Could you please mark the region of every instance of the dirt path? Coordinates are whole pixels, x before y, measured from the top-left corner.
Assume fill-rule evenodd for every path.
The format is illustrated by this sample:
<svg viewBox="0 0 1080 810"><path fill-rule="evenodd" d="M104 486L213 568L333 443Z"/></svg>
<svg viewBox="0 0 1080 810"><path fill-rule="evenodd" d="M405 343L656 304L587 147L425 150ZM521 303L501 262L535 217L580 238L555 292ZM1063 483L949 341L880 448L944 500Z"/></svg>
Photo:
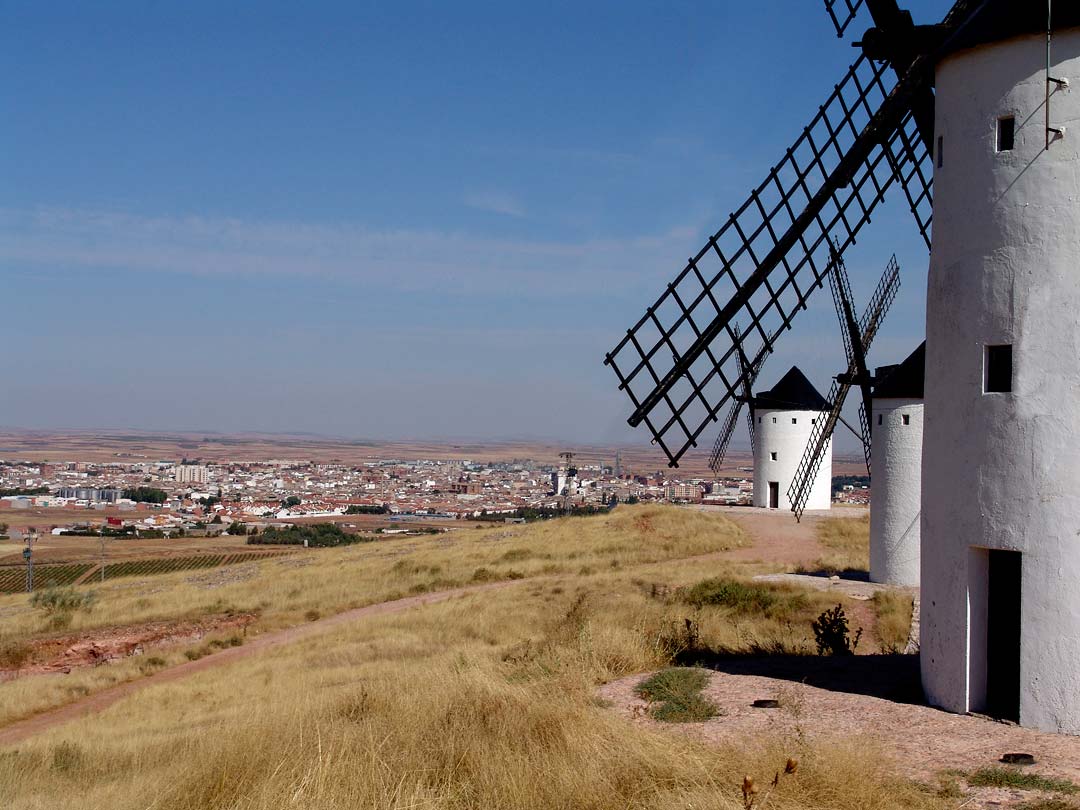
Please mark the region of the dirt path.
<svg viewBox="0 0 1080 810"><path fill-rule="evenodd" d="M136 680L126 682L92 694L84 698L18 721L0 729L0 746L13 745L56 726L90 714L102 711L131 694L146 687L176 681L201 671L242 659L271 648L297 641L322 632L333 627L360 619L403 612L415 607L442 602L460 596L508 587L529 580L516 580L465 587L375 604L351 610L309 623L254 637L243 646L227 648L195 660L183 663Z"/></svg>
<svg viewBox="0 0 1080 810"><path fill-rule="evenodd" d="M812 567L825 551L817 539L815 527L820 517L808 513L801 522L796 522L791 512L744 507L700 507L702 511L721 514L735 523L752 538L752 545L724 553L726 558L741 562L777 563L790 570L800 565Z"/></svg>
<svg viewBox="0 0 1080 810"><path fill-rule="evenodd" d="M1080 737L1045 733L973 716L952 714L923 705L901 702L918 683L918 656L856 656L849 659L744 659L711 674L705 693L720 708L724 715L703 723L672 725L659 723L647 717L647 704L632 692L642 675L607 683L597 692L601 698L611 701L616 710L636 724L666 728L715 744L732 744L764 734L778 734L796 740L801 734L812 740L868 738L894 759L897 770L907 777L932 782L937 774L949 768L966 772L997 765L1004 752L1032 753L1037 761L1030 772L1080 782ZM967 808L1015 807L1017 803L1034 798L1033 794L999 789L972 791ZM779 698L781 706L775 709L752 708L753 700ZM801 682L807 676L817 686Z"/></svg>

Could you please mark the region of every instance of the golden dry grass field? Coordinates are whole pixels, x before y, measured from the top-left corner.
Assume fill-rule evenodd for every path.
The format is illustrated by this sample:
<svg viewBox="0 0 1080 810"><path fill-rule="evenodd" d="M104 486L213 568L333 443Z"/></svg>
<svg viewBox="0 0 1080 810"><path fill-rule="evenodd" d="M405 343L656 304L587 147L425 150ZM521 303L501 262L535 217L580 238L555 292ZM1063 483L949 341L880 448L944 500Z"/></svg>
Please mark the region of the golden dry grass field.
<svg viewBox="0 0 1080 810"><path fill-rule="evenodd" d="M751 542L738 526L723 516L670 507L621 507L609 515L465 531L434 538L389 540L208 572L176 574L104 585L91 609L71 612L68 632L228 613L257 614L247 633L265 633L393 598L500 580L510 584L404 612L335 625L302 639L135 692L101 713L56 726L0 751L0 806L14 809L256 808L741 808L743 775L768 777L788 756L799 759L798 771L770 797L769 809L956 808L958 801L897 777L890 761L861 739L809 743L781 735L757 735L736 745L711 746L669 731L632 725L596 700L595 689L608 680L664 667L685 647L688 618L702 648L736 654L759 650L811 653L810 621L837 597L747 581L768 563L735 563L724 552ZM0 682L0 729L15 719L190 658L189 647L129 658L120 664ZM47 618L23 596L0 597L0 644L18 646L47 634Z"/></svg>

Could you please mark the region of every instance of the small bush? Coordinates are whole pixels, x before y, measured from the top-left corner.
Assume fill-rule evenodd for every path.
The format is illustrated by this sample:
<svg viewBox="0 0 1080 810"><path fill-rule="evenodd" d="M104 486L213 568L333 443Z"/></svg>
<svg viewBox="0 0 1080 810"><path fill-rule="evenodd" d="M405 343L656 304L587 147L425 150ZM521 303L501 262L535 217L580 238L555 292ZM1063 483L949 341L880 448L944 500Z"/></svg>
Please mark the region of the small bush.
<svg viewBox="0 0 1080 810"><path fill-rule="evenodd" d="M19 669L29 660L32 654L32 647L24 641L9 640L0 642L0 668L9 669Z"/></svg>
<svg viewBox="0 0 1080 810"><path fill-rule="evenodd" d="M650 707L649 713L655 719L665 722L702 722L719 715L719 708L701 693L708 681L708 675L704 670L689 668L673 668L658 672L640 683L635 689L636 694L654 705Z"/></svg>
<svg viewBox="0 0 1080 810"><path fill-rule="evenodd" d="M485 567L481 567L474 570L471 579L471 581L479 583L492 581L497 579L497 575L492 571Z"/></svg>
<svg viewBox="0 0 1080 810"><path fill-rule="evenodd" d="M1078 805L1073 802L1056 797L1036 799L1018 806L1016 810L1078 810Z"/></svg>
<svg viewBox="0 0 1080 810"><path fill-rule="evenodd" d="M841 604L837 604L836 608L825 610L812 624L818 655L853 655L857 647L862 634L862 628L858 629L854 637L851 637L847 617Z"/></svg>
<svg viewBox="0 0 1080 810"><path fill-rule="evenodd" d="M682 600L697 607L710 606L726 607L742 614L764 613L776 604L777 598L771 589L765 586L721 578L711 578L698 583L681 594Z"/></svg>
<svg viewBox="0 0 1080 810"><path fill-rule="evenodd" d="M149 675L158 670L166 666L167 662L165 659L159 656L149 656L142 659L139 663L140 672L144 675Z"/></svg>
<svg viewBox="0 0 1080 810"><path fill-rule="evenodd" d="M321 614L319 610L313 608L306 611L304 616L307 621L316 621L321 618Z"/></svg>
<svg viewBox="0 0 1080 810"><path fill-rule="evenodd" d="M965 779L972 787L995 787L1025 790L1038 790L1070 794L1077 793L1080 788L1069 780L1044 776L1011 768L994 766L980 769L969 774Z"/></svg>
<svg viewBox="0 0 1080 810"><path fill-rule="evenodd" d="M70 587L50 587L33 593L30 599L30 605L48 614L63 613L72 613L78 611L91 611L96 601L96 593L92 591L79 592Z"/></svg>
<svg viewBox="0 0 1080 810"><path fill-rule="evenodd" d="M225 638L214 639L208 642L208 646L213 649L225 649L225 648L242 646L244 642L243 638L239 634L234 634Z"/></svg>
<svg viewBox="0 0 1080 810"><path fill-rule="evenodd" d="M78 744L67 741L63 741L53 747L52 752L52 768L57 771L66 772L73 770L79 766L83 758L83 754L82 750Z"/></svg>

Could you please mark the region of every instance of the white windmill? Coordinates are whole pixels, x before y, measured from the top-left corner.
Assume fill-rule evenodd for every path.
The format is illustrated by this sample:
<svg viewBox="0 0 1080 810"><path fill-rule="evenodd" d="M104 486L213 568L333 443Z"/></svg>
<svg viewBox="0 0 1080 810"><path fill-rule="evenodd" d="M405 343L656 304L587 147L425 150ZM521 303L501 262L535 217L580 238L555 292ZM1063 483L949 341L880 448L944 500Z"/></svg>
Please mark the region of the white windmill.
<svg viewBox="0 0 1080 810"><path fill-rule="evenodd" d="M1080 734L1080 298L1080 133L1064 132L1063 122L1080 122L1080 95L1065 82L1080 82L1080 2L1056 3L1048 24L1049 4L988 2L936 61L936 137L934 230L928 290L922 528L922 670L929 700L953 711L979 711L1041 729Z"/></svg>
<svg viewBox="0 0 1080 810"><path fill-rule="evenodd" d="M877 369L872 397L873 452L874 464L870 527L870 580L876 582L917 588L920 580L920 537L922 456L923 448L925 343L898 365Z"/></svg>
<svg viewBox="0 0 1080 810"><path fill-rule="evenodd" d="M921 669L928 700L951 711L982 711L1026 726L1080 734L1080 365L1080 136L1065 129L1074 121L1080 131L1080 76L1080 1L957 0L942 20L920 26L893 0L866 0L873 24L858 41L862 53L767 176L693 257L605 358L634 407L628 424L645 426L674 467L743 388L750 366L739 359L761 356L791 324L832 270L831 258L853 246L891 188L901 190L928 248L933 234L927 301L921 540ZM841 37L861 11L863 0L824 0Z"/></svg>

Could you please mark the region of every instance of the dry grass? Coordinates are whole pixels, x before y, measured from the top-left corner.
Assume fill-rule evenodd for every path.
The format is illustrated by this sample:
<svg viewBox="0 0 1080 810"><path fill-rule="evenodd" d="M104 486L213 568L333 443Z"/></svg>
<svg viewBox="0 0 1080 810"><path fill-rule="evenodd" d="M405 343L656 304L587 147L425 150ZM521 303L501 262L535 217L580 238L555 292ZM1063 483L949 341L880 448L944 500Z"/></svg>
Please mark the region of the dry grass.
<svg viewBox="0 0 1080 810"><path fill-rule="evenodd" d="M533 526L469 531L442 541L396 541L308 555L316 562L297 569L261 562L258 577L204 593L180 577L171 577L160 592L106 590L91 617L77 620L102 622L126 608L150 616L197 609L218 598L243 608L262 603L264 624L302 623L305 610L321 614L470 578L481 566L505 579L511 570L540 577L403 613L328 628L321 634L179 680L139 691L102 713L43 733L0 755L0 806L17 810L79 807L88 810L237 810L369 808L516 809L740 808L743 775L766 782L790 755L800 759L798 774L784 781L769 803L780 810L939 810L956 804L892 776L890 763L862 739L810 745L793 737L761 737L719 750L680 736L629 724L597 704L593 693L600 682L669 665L672 651L660 639L691 615L704 644L748 652L763 641L807 646L811 630L790 616L746 615L722 605L690 606L673 595L707 577L737 577L737 568L716 558L685 559L739 544L742 534L724 518L671 508L639 507L600 518L574 519ZM108 675L139 664L132 661L52 680L77 685L80 678ZM28 677L3 688L44 682Z"/></svg>
<svg viewBox="0 0 1080 810"><path fill-rule="evenodd" d="M364 605L473 583L482 568L484 581L573 573L590 580L602 573L646 566L655 562L717 552L747 543L742 530L722 517L669 506L621 507L610 515L566 519L525 526L467 529L440 537L395 539L341 549L324 549L215 571L210 584L204 574L186 572L84 587L81 592L98 594L92 610L73 614L67 632L234 612L260 615L248 632L262 632L299 624ZM141 675L143 671L132 661L106 667L75 671L61 679L36 677L0 683L0 724L25 716ZM43 613L32 608L26 595L0 596L0 642L12 646L53 633ZM246 575L230 576L230 570Z"/></svg>
<svg viewBox="0 0 1080 810"><path fill-rule="evenodd" d="M838 518L832 517L821 519L815 526L817 538L826 551L817 563L817 569L833 574L841 574L847 572L856 572L865 573L869 571L869 515L856 518Z"/></svg>
<svg viewBox="0 0 1080 810"><path fill-rule="evenodd" d="M885 652L902 652L906 647L910 631L913 608L913 600L911 594L905 591L877 591L872 600L876 618L875 631L879 646Z"/></svg>
<svg viewBox="0 0 1080 810"><path fill-rule="evenodd" d="M73 794L83 808L239 809L302 808L611 808L738 808L744 773L769 775L788 756L799 755L800 771L774 798L775 806L789 810L827 806L836 810L929 810L952 805L890 775L888 761L851 742L795 750L796 740L752 739L737 748L713 749L682 737L634 727L594 703L596 682L664 665L647 628L671 614L644 592L628 587L626 573L612 572L594 577L569 576L461 598L413 612L357 623L187 680L141 691L103 714L55 730L0 756L0 805L19 810L69 806Z"/></svg>

